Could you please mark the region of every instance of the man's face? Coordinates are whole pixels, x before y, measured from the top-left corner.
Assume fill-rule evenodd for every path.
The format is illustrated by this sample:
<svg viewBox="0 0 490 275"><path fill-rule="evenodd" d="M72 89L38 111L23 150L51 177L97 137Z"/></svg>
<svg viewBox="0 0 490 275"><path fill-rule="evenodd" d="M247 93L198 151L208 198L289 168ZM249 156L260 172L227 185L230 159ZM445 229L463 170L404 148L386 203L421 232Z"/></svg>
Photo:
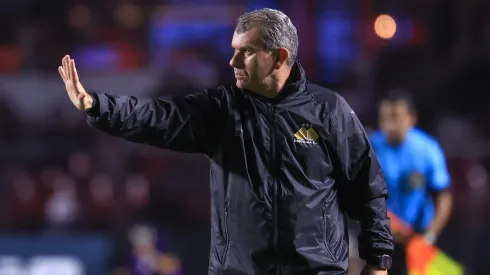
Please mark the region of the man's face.
<svg viewBox="0 0 490 275"><path fill-rule="evenodd" d="M383 101L380 106L379 121L380 127L386 136L389 141L393 143L399 143L403 141L409 129L414 126L415 122L415 117L410 111L406 103L402 102Z"/></svg>
<svg viewBox="0 0 490 275"><path fill-rule="evenodd" d="M264 46L261 40L261 33L260 28L254 27L241 34L234 33L232 41L232 47L234 50L234 54L230 61L230 65L234 68L234 72L236 80L237 87L254 91L260 90L266 86L267 80L273 71L274 69L274 57L272 53L265 50Z"/></svg>

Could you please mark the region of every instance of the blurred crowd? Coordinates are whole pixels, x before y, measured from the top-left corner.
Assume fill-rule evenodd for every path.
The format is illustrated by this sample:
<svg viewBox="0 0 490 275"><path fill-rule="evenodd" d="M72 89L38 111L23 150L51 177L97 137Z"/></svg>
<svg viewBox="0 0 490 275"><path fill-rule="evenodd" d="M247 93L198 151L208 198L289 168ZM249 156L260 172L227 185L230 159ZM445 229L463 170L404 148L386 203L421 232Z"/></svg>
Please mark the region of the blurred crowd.
<svg viewBox="0 0 490 275"><path fill-rule="evenodd" d="M0 103L0 128L5 129L0 136L1 151L0 160L0 197L2 204L0 211L0 233L65 235L98 234L109 236L112 241L111 266L115 268L127 265L135 245L130 234L135 226L148 228L164 234L165 245L159 249L174 253L179 252L180 257L187 257L181 245L190 240L202 245L187 253L189 258L196 251L203 255L199 268L206 268L206 259L208 234L207 228L209 207L206 158L200 156L182 155L127 143L97 132L86 125L82 112L70 119L54 114L49 119L49 123L40 123L21 122L17 114L11 110L8 105Z"/></svg>

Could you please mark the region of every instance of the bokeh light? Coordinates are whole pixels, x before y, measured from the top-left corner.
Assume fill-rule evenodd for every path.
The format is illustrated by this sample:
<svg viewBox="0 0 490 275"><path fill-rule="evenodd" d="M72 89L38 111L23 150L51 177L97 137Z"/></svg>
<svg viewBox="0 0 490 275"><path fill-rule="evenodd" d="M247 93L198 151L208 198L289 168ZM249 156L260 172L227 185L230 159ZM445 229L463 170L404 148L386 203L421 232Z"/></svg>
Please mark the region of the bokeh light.
<svg viewBox="0 0 490 275"><path fill-rule="evenodd" d="M375 33L381 38L384 39L391 39L395 34L397 29L397 25L396 22L393 17L390 16L385 14L381 14L383 15L379 15L375 21L374 26Z"/></svg>
<svg viewBox="0 0 490 275"><path fill-rule="evenodd" d="M132 4L124 4L120 6L114 11L114 13L115 21L121 26L127 28L134 28L138 27L141 23L142 18L141 11L140 7L137 6Z"/></svg>
<svg viewBox="0 0 490 275"><path fill-rule="evenodd" d="M83 28L87 27L90 23L91 19L91 12L89 8L85 6L81 5L75 5L77 6L73 6L69 11L69 13L68 20L70 25L75 28Z"/></svg>

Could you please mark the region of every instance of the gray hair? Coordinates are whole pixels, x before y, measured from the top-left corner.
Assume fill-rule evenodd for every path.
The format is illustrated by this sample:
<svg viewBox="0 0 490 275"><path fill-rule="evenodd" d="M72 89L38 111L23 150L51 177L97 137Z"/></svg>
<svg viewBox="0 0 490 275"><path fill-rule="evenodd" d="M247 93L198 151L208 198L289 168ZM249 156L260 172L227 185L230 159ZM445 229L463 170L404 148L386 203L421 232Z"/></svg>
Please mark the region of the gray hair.
<svg viewBox="0 0 490 275"><path fill-rule="evenodd" d="M262 41L267 51L271 51L280 48L285 48L289 51L290 55L286 63L291 66L297 59L299 44L297 30L291 21L289 17L282 12L277 10L266 8L261 9L246 13L240 16L237 20L237 25L234 31L239 34L247 31L253 27L260 27L261 31Z"/></svg>

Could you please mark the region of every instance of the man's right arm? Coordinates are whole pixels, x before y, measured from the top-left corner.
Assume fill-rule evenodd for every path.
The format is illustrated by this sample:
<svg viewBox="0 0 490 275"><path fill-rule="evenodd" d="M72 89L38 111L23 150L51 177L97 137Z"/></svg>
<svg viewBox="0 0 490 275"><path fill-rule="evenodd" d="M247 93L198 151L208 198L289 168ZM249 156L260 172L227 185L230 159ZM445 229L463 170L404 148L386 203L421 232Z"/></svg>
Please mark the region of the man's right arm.
<svg viewBox="0 0 490 275"><path fill-rule="evenodd" d="M88 123L92 126L114 136L121 137L128 140L152 145L177 151L211 154L213 150L220 132L219 130L227 116L226 107L226 97L224 89L208 90L186 96L165 97L158 99L147 99L128 96L113 96L108 94L87 92L80 81L74 60L67 54L62 60L62 64L57 68L63 81L70 100L76 108L86 113Z"/></svg>
<svg viewBox="0 0 490 275"><path fill-rule="evenodd" d="M89 93L94 101L91 108L86 111L86 119L89 125L113 136L120 137L133 142L144 143L159 147L177 151L209 154L215 144L215 138L218 134L220 122L226 115L222 109L225 96L223 90L208 90L186 96L163 97L158 99L142 98L130 96L115 96L102 93Z"/></svg>

